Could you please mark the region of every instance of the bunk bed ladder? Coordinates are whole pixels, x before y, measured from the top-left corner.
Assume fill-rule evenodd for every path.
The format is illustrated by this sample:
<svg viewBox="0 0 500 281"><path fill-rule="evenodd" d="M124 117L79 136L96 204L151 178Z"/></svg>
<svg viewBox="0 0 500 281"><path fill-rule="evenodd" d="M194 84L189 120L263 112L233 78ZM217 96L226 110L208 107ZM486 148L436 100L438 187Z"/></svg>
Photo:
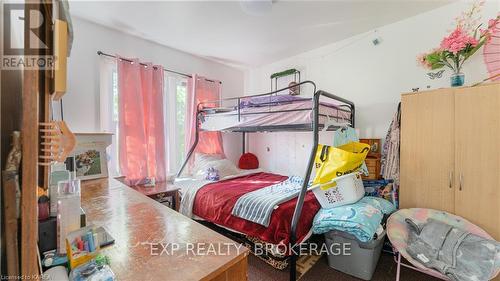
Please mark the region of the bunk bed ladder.
<svg viewBox="0 0 500 281"><path fill-rule="evenodd" d="M297 241L296 232L297 225L301 214L308 185L313 167L318 144L319 141L318 128L319 119L318 116L319 98L322 91L317 91L319 92L315 92L313 99L313 118L312 122L313 136L313 144L310 155L307 169L305 175L303 185L298 197L297 203L293 215L291 225L290 250L292 251L291 255L290 272L290 281L296 281L296 264L298 256L293 249L294 245Z"/></svg>

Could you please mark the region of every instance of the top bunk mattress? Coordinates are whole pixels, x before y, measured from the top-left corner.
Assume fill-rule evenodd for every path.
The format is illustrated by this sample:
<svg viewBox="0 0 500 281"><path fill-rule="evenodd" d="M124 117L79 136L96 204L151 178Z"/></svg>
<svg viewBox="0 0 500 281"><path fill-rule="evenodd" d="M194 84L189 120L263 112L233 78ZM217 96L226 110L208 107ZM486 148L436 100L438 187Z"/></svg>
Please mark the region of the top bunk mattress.
<svg viewBox="0 0 500 281"><path fill-rule="evenodd" d="M229 130L237 128L273 126L311 125L313 119L313 103L312 99L301 99L280 104L274 104L245 107L240 107L240 110L234 110L226 112L204 114L203 116L200 128L205 131L220 131ZM341 123L350 123L351 113L346 108L330 103L320 102L319 111L319 123L323 124L330 118Z"/></svg>

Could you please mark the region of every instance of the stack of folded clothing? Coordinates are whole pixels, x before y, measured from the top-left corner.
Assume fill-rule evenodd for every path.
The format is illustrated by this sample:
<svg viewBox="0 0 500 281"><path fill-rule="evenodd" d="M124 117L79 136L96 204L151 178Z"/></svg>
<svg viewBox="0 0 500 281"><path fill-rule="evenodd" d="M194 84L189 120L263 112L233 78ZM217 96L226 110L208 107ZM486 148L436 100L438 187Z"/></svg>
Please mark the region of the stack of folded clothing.
<svg viewBox="0 0 500 281"><path fill-rule="evenodd" d="M313 233L318 234L322 234L333 230L342 231L354 235L360 242L367 242L375 238L383 232L383 228L382 224L385 217L396 210L395 206L390 202L384 199L376 197L366 196L355 203L338 207L326 209L322 208L316 215L313 222Z"/></svg>

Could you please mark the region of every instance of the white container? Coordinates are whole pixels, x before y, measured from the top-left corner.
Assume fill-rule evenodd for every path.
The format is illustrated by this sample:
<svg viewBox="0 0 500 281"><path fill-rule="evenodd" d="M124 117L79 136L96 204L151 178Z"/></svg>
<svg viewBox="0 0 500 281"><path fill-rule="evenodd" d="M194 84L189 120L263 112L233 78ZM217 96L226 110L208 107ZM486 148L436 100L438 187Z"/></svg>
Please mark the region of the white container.
<svg viewBox="0 0 500 281"><path fill-rule="evenodd" d="M52 171L50 175L49 186L50 209L50 216L53 217L57 217L57 213L58 193L58 183L62 181L69 181L70 177L70 172L66 170L59 170L55 171Z"/></svg>
<svg viewBox="0 0 500 281"><path fill-rule="evenodd" d="M364 196L365 192L360 173L351 173L336 178L327 183L315 185L312 189L315 196L323 208L328 209L354 203L361 199Z"/></svg>
<svg viewBox="0 0 500 281"><path fill-rule="evenodd" d="M58 238L57 251L61 254L66 254L66 237L68 233L79 229L81 224L80 217L81 212L80 209L81 205L80 180L76 180L62 181L58 183L57 222L57 234Z"/></svg>

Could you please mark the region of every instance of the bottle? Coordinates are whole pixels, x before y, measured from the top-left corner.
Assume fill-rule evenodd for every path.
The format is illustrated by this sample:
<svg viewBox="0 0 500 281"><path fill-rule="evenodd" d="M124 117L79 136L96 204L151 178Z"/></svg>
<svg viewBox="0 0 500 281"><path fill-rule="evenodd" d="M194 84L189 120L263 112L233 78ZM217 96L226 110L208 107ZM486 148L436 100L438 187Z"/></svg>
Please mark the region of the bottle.
<svg viewBox="0 0 500 281"><path fill-rule="evenodd" d="M81 204L80 181L79 179L71 179L67 181L62 181L58 183L57 219L57 229L58 239L57 250L59 254L66 254L66 242L65 242L67 234L80 228L80 212Z"/></svg>
<svg viewBox="0 0 500 281"><path fill-rule="evenodd" d="M49 187L50 209L50 217L57 217L57 213L58 191L58 183L61 181L67 181L71 179L70 172L66 170L66 166L64 163L60 164L61 163L57 163L51 166L51 171L49 179Z"/></svg>

